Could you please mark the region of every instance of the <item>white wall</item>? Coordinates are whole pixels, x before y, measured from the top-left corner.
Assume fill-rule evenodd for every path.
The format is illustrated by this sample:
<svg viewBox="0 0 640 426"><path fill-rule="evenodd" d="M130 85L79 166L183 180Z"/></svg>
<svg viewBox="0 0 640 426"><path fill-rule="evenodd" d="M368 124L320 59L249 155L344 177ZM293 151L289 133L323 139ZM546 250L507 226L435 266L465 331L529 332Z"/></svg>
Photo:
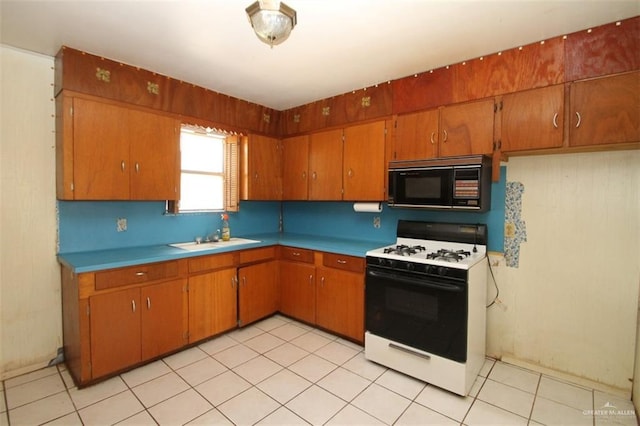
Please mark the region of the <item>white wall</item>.
<svg viewBox="0 0 640 426"><path fill-rule="evenodd" d="M0 377L4 378L45 365L56 356L56 349L62 345L60 275L56 259L55 144L55 107L53 99L53 58L25 52L0 45L0 220Z"/></svg>
<svg viewBox="0 0 640 426"><path fill-rule="evenodd" d="M634 366L640 272L640 151L619 151L613 152L521 157L512 157L507 163L507 180L524 183L522 218L526 222L527 240L521 246L519 268L496 268L501 299L505 305L490 308L488 316L488 350L490 354L559 371L617 388L630 394Z"/></svg>

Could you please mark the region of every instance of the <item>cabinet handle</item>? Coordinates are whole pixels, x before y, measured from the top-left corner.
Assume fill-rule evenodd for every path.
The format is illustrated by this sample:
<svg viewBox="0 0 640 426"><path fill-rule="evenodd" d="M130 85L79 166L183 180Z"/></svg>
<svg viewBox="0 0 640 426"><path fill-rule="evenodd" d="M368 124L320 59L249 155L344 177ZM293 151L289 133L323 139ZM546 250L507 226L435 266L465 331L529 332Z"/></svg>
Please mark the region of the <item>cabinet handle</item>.
<svg viewBox="0 0 640 426"><path fill-rule="evenodd" d="M258 179L258 175L257 171L254 175L254 178L257 179Z"/></svg>
<svg viewBox="0 0 640 426"><path fill-rule="evenodd" d="M315 180L317 179L317 174L318 173L314 172L312 174L312 179Z"/></svg>
<svg viewBox="0 0 640 426"><path fill-rule="evenodd" d="M139 163L136 162L135 165L135 169L136 173L139 173Z"/></svg>
<svg viewBox="0 0 640 426"><path fill-rule="evenodd" d="M121 161L121 171L123 171L124 173L125 169L125 161L123 161L125 160Z"/></svg>
<svg viewBox="0 0 640 426"><path fill-rule="evenodd" d="M347 173L348 177L350 177L350 179L353 175L353 172L351 168L350 167Z"/></svg>
<svg viewBox="0 0 640 426"><path fill-rule="evenodd" d="M324 287L325 279L324 275L322 278L321 276L321 287Z"/></svg>
<svg viewBox="0 0 640 426"><path fill-rule="evenodd" d="M313 283L313 276L311 273L309 276L309 284L312 285Z"/></svg>
<svg viewBox="0 0 640 426"><path fill-rule="evenodd" d="M138 276L143 276L147 273L143 271L138 271L140 272L136 272L135 275Z"/></svg>
<svg viewBox="0 0 640 426"><path fill-rule="evenodd" d="M307 176L307 175L306 171L303 171L302 174L302 179L305 180L306 180Z"/></svg>
<svg viewBox="0 0 640 426"><path fill-rule="evenodd" d="M448 134L445 128L443 131L443 143L446 143L448 138Z"/></svg>
<svg viewBox="0 0 640 426"><path fill-rule="evenodd" d="M234 277L231 277L231 287L234 288L235 288L235 280L238 278Z"/></svg>
<svg viewBox="0 0 640 426"><path fill-rule="evenodd" d="M302 255L298 252L292 252L292 255L295 256L299 256Z"/></svg>
<svg viewBox="0 0 640 426"><path fill-rule="evenodd" d="M149 311L151 308L151 306L150 297L147 297L147 307Z"/></svg>
<svg viewBox="0 0 640 426"><path fill-rule="evenodd" d="M132 310L135 314L136 310L136 307L135 300L133 300L131 301L132 305Z"/></svg>
<svg viewBox="0 0 640 426"><path fill-rule="evenodd" d="M555 113L553 117L553 124L554 128L558 128L557 117L558 117L558 113Z"/></svg>
<svg viewBox="0 0 640 426"><path fill-rule="evenodd" d="M341 264L345 264L348 262L345 260L339 259L338 258L337 263Z"/></svg>
<svg viewBox="0 0 640 426"><path fill-rule="evenodd" d="M435 144L435 139L434 141L435 136L435 132L432 132L430 137L430 141L432 145Z"/></svg>
<svg viewBox="0 0 640 426"><path fill-rule="evenodd" d="M242 277L243 281L243 286L247 287L246 286L246 276L244 276Z"/></svg>
<svg viewBox="0 0 640 426"><path fill-rule="evenodd" d="M578 128L580 126L581 122L581 116L579 112L576 112L577 119L577 123L575 127Z"/></svg>

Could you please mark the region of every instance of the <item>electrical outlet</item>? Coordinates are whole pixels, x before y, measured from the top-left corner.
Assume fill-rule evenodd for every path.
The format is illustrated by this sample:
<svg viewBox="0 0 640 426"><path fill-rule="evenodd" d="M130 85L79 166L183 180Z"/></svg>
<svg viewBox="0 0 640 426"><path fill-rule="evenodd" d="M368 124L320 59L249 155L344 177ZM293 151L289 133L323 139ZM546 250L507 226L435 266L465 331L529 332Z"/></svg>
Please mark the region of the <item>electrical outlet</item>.
<svg viewBox="0 0 640 426"><path fill-rule="evenodd" d="M125 218L117 218L116 222L116 226L117 232L123 232L127 230L127 219Z"/></svg>
<svg viewBox="0 0 640 426"><path fill-rule="evenodd" d="M373 219L373 227L377 229L379 229L381 226L381 221L379 216L374 216Z"/></svg>
<svg viewBox="0 0 640 426"><path fill-rule="evenodd" d="M493 252L489 252L488 255L489 261L491 266L494 267L500 267L505 265L505 261L504 256L502 253Z"/></svg>

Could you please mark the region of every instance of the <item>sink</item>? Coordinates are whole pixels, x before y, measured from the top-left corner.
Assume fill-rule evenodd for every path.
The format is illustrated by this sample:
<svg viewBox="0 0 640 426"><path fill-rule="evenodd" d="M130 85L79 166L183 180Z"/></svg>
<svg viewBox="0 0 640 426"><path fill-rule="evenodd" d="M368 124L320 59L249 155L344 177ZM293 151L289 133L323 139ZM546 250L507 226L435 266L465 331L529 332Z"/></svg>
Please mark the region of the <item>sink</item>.
<svg viewBox="0 0 640 426"><path fill-rule="evenodd" d="M210 250L246 244L257 243L261 242L259 240L255 240L249 239L232 237L229 241L208 242L204 242L199 244L195 242L190 242L169 244L169 246L178 248L189 251L193 251Z"/></svg>

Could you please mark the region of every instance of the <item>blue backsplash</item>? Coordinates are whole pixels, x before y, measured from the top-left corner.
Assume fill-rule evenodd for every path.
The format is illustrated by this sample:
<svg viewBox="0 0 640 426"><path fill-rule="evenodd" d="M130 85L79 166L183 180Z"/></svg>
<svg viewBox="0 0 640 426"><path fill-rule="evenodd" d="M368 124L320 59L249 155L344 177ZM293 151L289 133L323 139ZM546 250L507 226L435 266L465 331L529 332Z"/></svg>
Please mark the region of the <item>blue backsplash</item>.
<svg viewBox="0 0 640 426"><path fill-rule="evenodd" d="M231 213L229 219L232 236L248 236L254 234L278 232L280 213L282 208L284 232L366 240L387 243L395 241L396 224L399 219L467 223L486 223L489 229L488 250L502 252L504 242L505 192L506 168L502 167L500 181L492 184L491 210L484 213L460 212L445 212L409 209L390 208L385 204L381 213L355 213L351 202L281 202L242 201L239 212ZM220 213L181 214L177 215L165 214L165 202L123 202L59 201L59 253L65 253L173 243L191 241L196 237L210 234L221 227ZM127 231L117 232L116 222L118 218L127 218ZM373 218L380 216L380 228L373 228Z"/></svg>

